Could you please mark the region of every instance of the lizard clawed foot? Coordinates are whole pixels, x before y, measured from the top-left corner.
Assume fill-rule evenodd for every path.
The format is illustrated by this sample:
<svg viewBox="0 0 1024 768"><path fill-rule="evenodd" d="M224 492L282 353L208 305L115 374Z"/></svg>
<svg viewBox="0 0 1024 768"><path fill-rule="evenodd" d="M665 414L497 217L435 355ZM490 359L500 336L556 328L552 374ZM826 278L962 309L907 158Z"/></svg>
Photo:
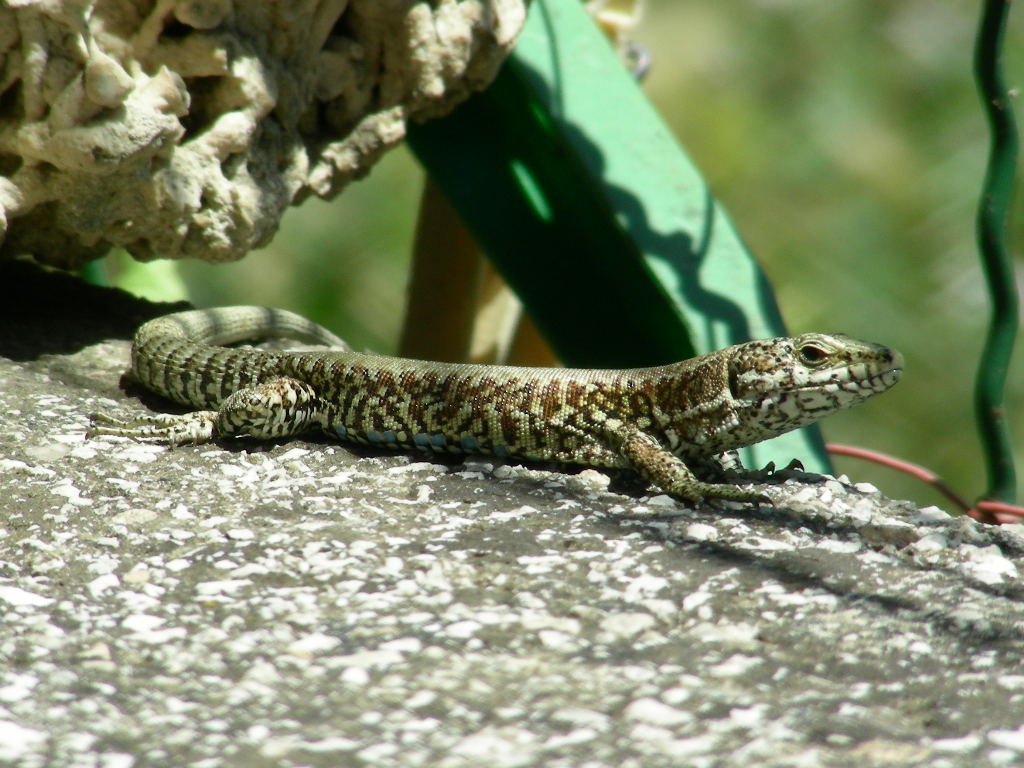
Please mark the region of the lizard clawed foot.
<svg viewBox="0 0 1024 768"><path fill-rule="evenodd" d="M751 504L756 508L762 505L774 506L775 502L772 498L765 494L754 491L741 491L741 495L724 497L722 496L706 497L704 501L709 506L721 509L720 502L728 501Z"/></svg>
<svg viewBox="0 0 1024 768"><path fill-rule="evenodd" d="M153 442L174 446L190 443L200 443L209 442L213 439L214 425L217 413L213 411L197 411L179 415L163 414L153 414L138 416L131 419L122 419L103 413L95 413L90 416L91 424L86 433L86 439L102 435L119 436L142 441Z"/></svg>

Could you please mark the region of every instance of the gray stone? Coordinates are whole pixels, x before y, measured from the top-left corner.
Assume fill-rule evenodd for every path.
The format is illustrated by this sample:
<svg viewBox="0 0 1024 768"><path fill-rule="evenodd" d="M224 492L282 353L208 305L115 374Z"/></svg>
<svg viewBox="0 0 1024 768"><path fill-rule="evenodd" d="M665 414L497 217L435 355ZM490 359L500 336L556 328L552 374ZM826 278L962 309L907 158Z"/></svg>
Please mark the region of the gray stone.
<svg viewBox="0 0 1024 768"><path fill-rule="evenodd" d="M0 493L5 511L0 528L0 763L27 766L744 766L1011 765L1024 760L1022 526L991 527L886 498L841 480L799 475L764 486L781 501L774 507L689 507L666 497L616 494L595 470L573 474L476 458L444 462L418 455L370 453L315 439L268 445L242 442L170 449L110 438L86 440L87 414L100 409L126 414L168 405L118 389L132 327L161 308L20 264L3 267L0 325Z"/></svg>
<svg viewBox="0 0 1024 768"><path fill-rule="evenodd" d="M491 81L525 20L525 0L393 0L313 0L309 2L198 0L153 3L54 1L0 3L0 257L28 253L46 263L71 269L117 245L141 260L191 257L217 263L237 259L270 240L286 207L312 194L330 198L353 179L364 176L382 153L404 139L407 121L439 116Z"/></svg>

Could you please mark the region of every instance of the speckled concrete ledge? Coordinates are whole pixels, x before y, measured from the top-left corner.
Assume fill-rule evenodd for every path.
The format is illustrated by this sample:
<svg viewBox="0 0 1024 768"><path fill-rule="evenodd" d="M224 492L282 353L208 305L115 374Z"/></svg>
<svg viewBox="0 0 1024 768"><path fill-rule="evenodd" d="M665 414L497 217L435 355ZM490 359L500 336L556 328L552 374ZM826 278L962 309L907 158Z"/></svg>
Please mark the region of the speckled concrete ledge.
<svg viewBox="0 0 1024 768"><path fill-rule="evenodd" d="M830 479L796 478L770 488L782 500L776 508L689 508L669 498L615 494L601 472L563 473L476 460L446 464L416 456L364 454L327 442L162 448L116 439L83 439L89 411L146 407L117 389L134 322L162 310L116 294L44 277L36 286L21 280L15 302L7 280L0 326L0 489L5 511L0 527L0 763L27 766L573 766L1012 765L1024 758L1022 526L991 527L885 499L872 489ZM36 290L64 309L59 326Z"/></svg>

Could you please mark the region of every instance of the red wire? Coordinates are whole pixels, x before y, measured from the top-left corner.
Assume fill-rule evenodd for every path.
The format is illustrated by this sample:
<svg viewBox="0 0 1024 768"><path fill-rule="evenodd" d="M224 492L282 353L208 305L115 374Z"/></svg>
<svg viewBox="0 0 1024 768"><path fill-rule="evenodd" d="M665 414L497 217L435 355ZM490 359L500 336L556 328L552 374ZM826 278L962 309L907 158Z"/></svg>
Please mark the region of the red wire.
<svg viewBox="0 0 1024 768"><path fill-rule="evenodd" d="M977 502L973 507L947 485L938 475L926 468L876 451L839 444L829 444L825 447L831 454L847 456L873 462L896 470L914 477L932 486L950 500L963 512L980 521L992 523L1008 523L1017 522L1024 518L1024 507L1012 505L997 501L983 500Z"/></svg>

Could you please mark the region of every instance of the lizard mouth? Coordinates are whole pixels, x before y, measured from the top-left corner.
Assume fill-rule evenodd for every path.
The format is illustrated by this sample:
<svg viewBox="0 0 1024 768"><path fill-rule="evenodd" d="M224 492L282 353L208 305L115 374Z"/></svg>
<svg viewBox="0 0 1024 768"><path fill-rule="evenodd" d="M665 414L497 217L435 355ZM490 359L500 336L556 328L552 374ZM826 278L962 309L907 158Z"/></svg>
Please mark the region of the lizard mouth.
<svg viewBox="0 0 1024 768"><path fill-rule="evenodd" d="M881 381L884 388L888 388L892 386L900 380L903 371L902 367L895 367L881 374L873 381Z"/></svg>
<svg viewBox="0 0 1024 768"><path fill-rule="evenodd" d="M845 371L847 375L834 382L835 387L826 387L826 391L834 391L838 389L851 392L866 391L877 393L887 390L899 381L903 372L904 362L902 354L896 350L890 349L885 349L878 359L849 367Z"/></svg>
<svg viewBox="0 0 1024 768"><path fill-rule="evenodd" d="M903 370L903 362L902 357L898 352L894 352L891 367L865 379L859 382L859 386L871 388L875 392L881 392L891 387L897 383L901 377Z"/></svg>
<svg viewBox="0 0 1024 768"><path fill-rule="evenodd" d="M897 359L892 366L884 370L852 376L844 380L836 380L821 382L812 382L797 389L801 391L810 392L815 391L826 393L845 392L852 394L861 393L867 395L886 391L898 382L902 374L902 360Z"/></svg>

